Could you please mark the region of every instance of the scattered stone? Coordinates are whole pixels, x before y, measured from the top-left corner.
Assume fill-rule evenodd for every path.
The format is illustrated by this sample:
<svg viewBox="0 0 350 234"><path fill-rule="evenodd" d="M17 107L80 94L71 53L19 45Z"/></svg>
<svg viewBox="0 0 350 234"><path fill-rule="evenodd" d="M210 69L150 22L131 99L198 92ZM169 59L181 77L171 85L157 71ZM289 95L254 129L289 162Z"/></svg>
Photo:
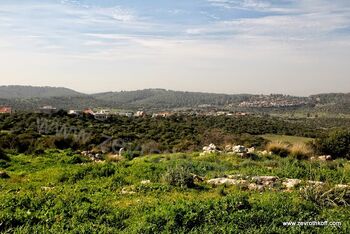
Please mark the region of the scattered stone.
<svg viewBox="0 0 350 234"><path fill-rule="evenodd" d="M265 190L263 189L265 189L263 185L258 185L254 183L250 183L248 186L248 189L251 190L256 190L261 192Z"/></svg>
<svg viewBox="0 0 350 234"><path fill-rule="evenodd" d="M247 148L241 145L236 145L238 146L233 146L232 149L233 152L239 154L246 153L248 152Z"/></svg>
<svg viewBox="0 0 350 234"><path fill-rule="evenodd" d="M324 183L320 181L313 181L309 180L308 182L307 180L307 184L311 185L312 186L317 186L315 187L320 186L324 185Z"/></svg>
<svg viewBox="0 0 350 234"><path fill-rule="evenodd" d="M203 155L207 154L220 152L216 146L216 145L211 143L209 146L204 146L203 149L203 153L199 154L201 155Z"/></svg>
<svg viewBox="0 0 350 234"><path fill-rule="evenodd" d="M266 150L263 151L259 151L258 153L263 156L271 156L272 154L273 153Z"/></svg>
<svg viewBox="0 0 350 234"><path fill-rule="evenodd" d="M142 179L141 184L150 184L152 182L149 180L143 180Z"/></svg>
<svg viewBox="0 0 350 234"><path fill-rule="evenodd" d="M301 182L301 180L297 179L286 179L282 184L289 190L290 190L294 188L300 184Z"/></svg>
<svg viewBox="0 0 350 234"><path fill-rule="evenodd" d="M102 161L103 157L103 154L102 153L98 153L91 151L82 151L81 154L82 155L89 158L91 160L95 162L99 162Z"/></svg>
<svg viewBox="0 0 350 234"><path fill-rule="evenodd" d="M127 188L123 188L121 192L121 194L126 194L131 195L129 194L134 194L137 192L131 191L130 192Z"/></svg>
<svg viewBox="0 0 350 234"><path fill-rule="evenodd" d="M192 176L194 180L198 181L199 182L203 182L205 180L204 177L199 176L195 174L191 173Z"/></svg>
<svg viewBox="0 0 350 234"><path fill-rule="evenodd" d="M56 187L47 187L43 186L42 188L41 186L41 190L45 191L49 191L54 189Z"/></svg>
<svg viewBox="0 0 350 234"><path fill-rule="evenodd" d="M248 182L245 180L240 180L242 179L236 180L238 179L221 178L216 178L214 179L208 180L207 183L209 184L216 185L220 185L224 184L229 185L236 185L245 184Z"/></svg>
<svg viewBox="0 0 350 234"><path fill-rule="evenodd" d="M324 156L320 156L319 155L318 160L323 161L331 161L332 160L332 156L330 155L322 155Z"/></svg>
<svg viewBox="0 0 350 234"><path fill-rule="evenodd" d="M341 184L337 184L335 187L335 188L342 189L350 189L350 185Z"/></svg>
<svg viewBox="0 0 350 234"><path fill-rule="evenodd" d="M5 179L10 178L10 176L4 171L0 171L0 178Z"/></svg>
<svg viewBox="0 0 350 234"><path fill-rule="evenodd" d="M264 185L266 186L273 185L279 178L276 176L254 176L256 177L252 177L252 180L258 184Z"/></svg>
<svg viewBox="0 0 350 234"><path fill-rule="evenodd" d="M255 152L255 147L252 147L247 149L247 153L252 154Z"/></svg>

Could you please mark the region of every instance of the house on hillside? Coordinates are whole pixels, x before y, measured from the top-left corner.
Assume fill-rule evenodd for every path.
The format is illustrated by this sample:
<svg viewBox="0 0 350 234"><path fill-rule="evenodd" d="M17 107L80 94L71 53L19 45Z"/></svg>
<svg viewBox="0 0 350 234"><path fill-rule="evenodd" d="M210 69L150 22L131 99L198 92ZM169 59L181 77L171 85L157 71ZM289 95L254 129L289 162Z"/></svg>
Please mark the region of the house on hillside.
<svg viewBox="0 0 350 234"><path fill-rule="evenodd" d="M106 120L111 116L111 112L108 110L100 110L99 112L95 112L94 115L95 119L103 121L104 120Z"/></svg>
<svg viewBox="0 0 350 234"><path fill-rule="evenodd" d="M6 106L2 106L4 107L0 107L0 114L11 114L12 112L12 107Z"/></svg>

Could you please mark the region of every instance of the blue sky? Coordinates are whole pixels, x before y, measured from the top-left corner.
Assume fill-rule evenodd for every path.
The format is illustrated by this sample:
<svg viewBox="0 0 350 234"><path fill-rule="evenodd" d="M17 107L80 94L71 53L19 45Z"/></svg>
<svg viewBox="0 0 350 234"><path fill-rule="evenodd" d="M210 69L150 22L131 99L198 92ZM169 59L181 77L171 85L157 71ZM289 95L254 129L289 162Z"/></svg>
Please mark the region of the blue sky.
<svg viewBox="0 0 350 234"><path fill-rule="evenodd" d="M178 0L32 0L0 0L0 61L2 65L0 85L18 84L64 86L87 92L130 90L146 88L165 88L169 89L232 93L284 93L300 95L323 92L350 92L349 74L350 70L350 1L346 0Z"/></svg>

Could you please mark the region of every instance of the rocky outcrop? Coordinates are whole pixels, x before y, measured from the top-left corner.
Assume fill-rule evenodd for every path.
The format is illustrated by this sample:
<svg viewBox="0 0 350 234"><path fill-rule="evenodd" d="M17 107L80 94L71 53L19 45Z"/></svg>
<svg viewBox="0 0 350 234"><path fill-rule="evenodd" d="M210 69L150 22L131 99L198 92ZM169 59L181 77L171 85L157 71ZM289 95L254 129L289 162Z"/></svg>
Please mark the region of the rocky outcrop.
<svg viewBox="0 0 350 234"><path fill-rule="evenodd" d="M220 152L218 148L215 144L211 143L211 144L208 145L210 146L204 146L203 148L203 152L200 154L202 155L214 153L218 153Z"/></svg>
<svg viewBox="0 0 350 234"><path fill-rule="evenodd" d="M320 181L311 181L311 180L303 182L302 180L298 179L293 179L289 178L281 179L276 176L255 176L251 177L238 174L236 175L227 175L223 177L211 179L206 181L206 183L214 186L225 185L240 186L249 190L259 191L261 192L267 190L276 189L280 189L290 191L299 187L304 188L316 187L316 188L320 187L325 186L325 183ZM338 184L333 187L336 189L350 189L350 185L344 184Z"/></svg>
<svg viewBox="0 0 350 234"><path fill-rule="evenodd" d="M245 184L248 182L245 180L238 179L222 178L217 178L209 180L206 182L209 184L216 185L220 185L224 184L229 185L236 185Z"/></svg>

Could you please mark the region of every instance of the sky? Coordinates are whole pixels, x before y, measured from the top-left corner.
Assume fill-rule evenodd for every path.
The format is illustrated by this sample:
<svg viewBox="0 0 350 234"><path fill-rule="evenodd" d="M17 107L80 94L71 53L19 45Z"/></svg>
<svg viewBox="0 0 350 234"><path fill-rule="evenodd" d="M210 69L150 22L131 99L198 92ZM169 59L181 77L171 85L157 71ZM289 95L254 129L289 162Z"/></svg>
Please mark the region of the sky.
<svg viewBox="0 0 350 234"><path fill-rule="evenodd" d="M344 0L0 0L0 85L22 85L67 87L86 93L154 88L223 93L250 93L261 94L280 93L296 95L306 95L327 92L350 92L350 0Z"/></svg>

